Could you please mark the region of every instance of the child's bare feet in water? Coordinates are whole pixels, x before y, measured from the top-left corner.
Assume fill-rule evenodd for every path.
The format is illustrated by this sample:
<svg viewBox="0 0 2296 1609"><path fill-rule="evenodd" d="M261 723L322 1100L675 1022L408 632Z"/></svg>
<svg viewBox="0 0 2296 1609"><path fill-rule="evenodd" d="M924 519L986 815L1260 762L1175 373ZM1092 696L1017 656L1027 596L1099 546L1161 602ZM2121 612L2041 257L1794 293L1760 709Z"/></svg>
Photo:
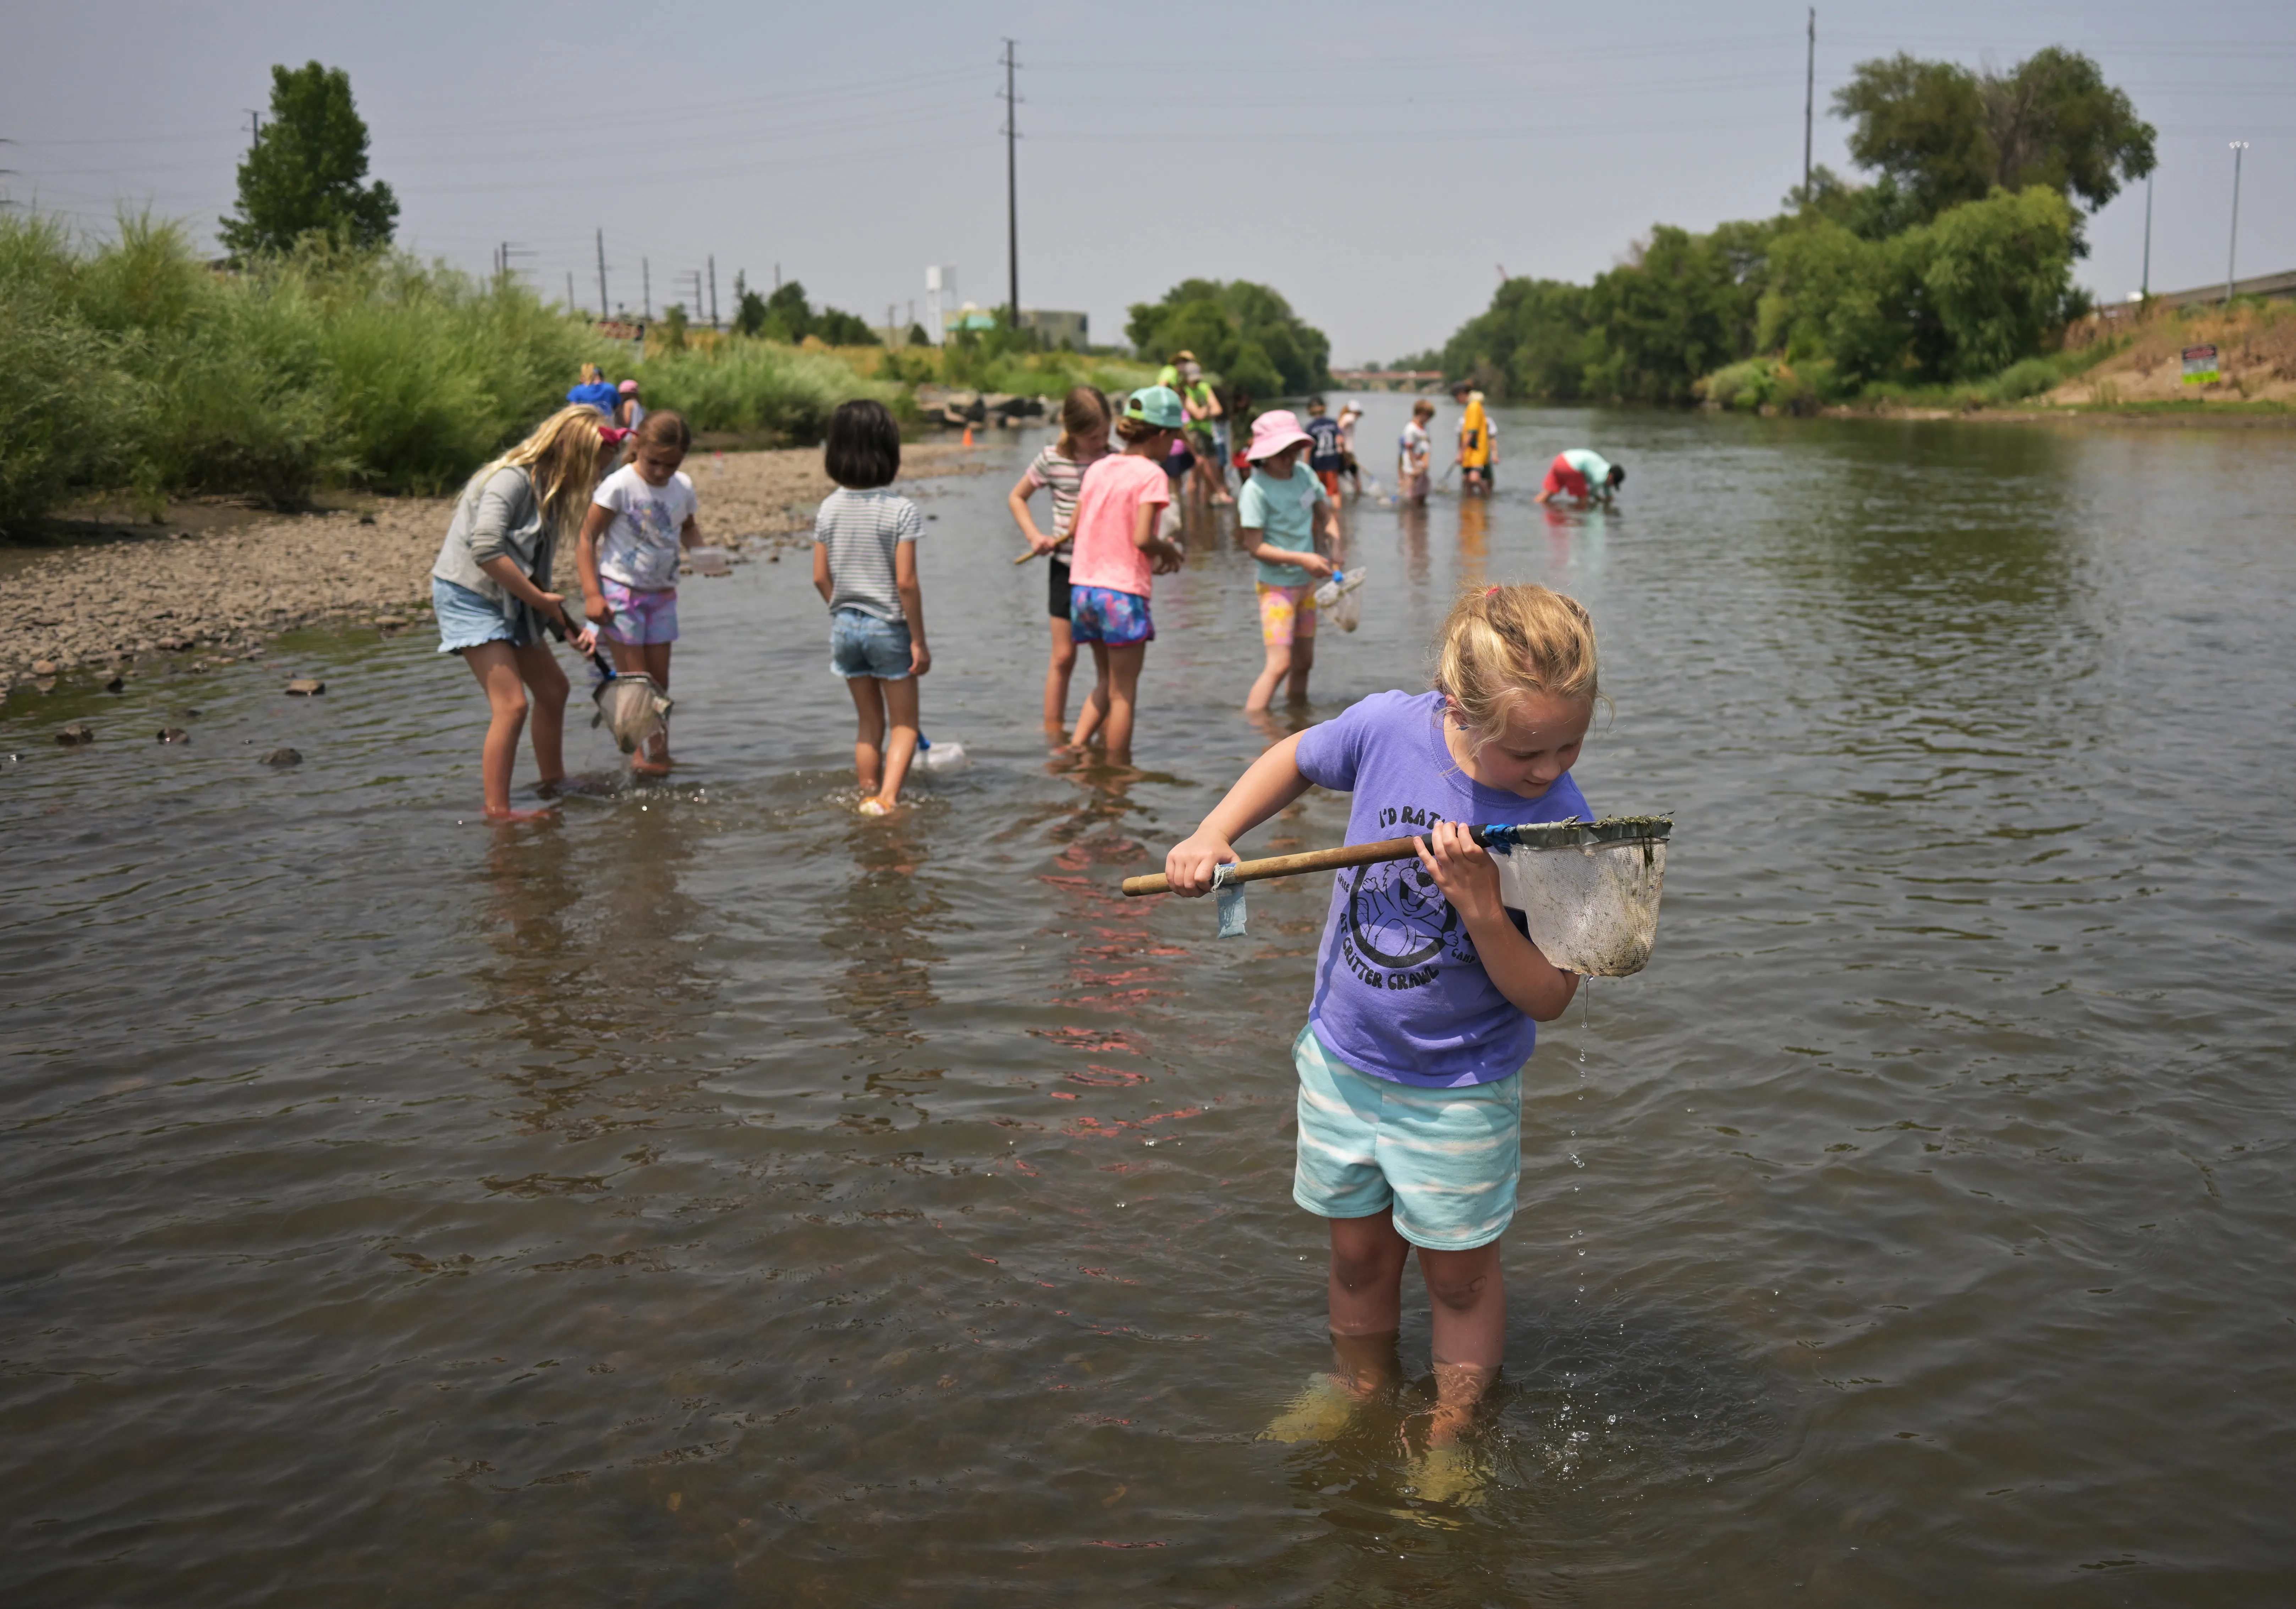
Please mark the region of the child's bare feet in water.
<svg viewBox="0 0 2296 1609"><path fill-rule="evenodd" d="M489 808L484 811L484 818L490 824L502 825L529 823L548 818L555 813L555 805L546 805L540 808L524 810L507 808L497 809Z"/></svg>
<svg viewBox="0 0 2296 1609"><path fill-rule="evenodd" d="M863 799L857 807L857 813L865 817L883 817L892 812L897 807L879 797L873 796Z"/></svg>
<svg viewBox="0 0 2296 1609"><path fill-rule="evenodd" d="M661 777L669 776L673 764L666 756L658 759L647 754L635 754L629 763L634 773L651 777Z"/></svg>

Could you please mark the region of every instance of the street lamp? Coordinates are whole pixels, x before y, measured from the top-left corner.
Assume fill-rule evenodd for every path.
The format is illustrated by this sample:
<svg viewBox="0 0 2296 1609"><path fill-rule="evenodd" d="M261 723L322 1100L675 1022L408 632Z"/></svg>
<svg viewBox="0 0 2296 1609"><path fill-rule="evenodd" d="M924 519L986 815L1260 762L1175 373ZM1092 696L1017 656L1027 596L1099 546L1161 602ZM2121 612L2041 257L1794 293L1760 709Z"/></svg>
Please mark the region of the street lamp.
<svg viewBox="0 0 2296 1609"><path fill-rule="evenodd" d="M2236 256L2238 204L2242 157L2249 144L2243 141L2232 141L2229 148L2234 152L2235 163L2233 193L2230 242L2228 246L2227 273L2226 301L2228 308L2233 300L2234 278L2234 266Z"/></svg>

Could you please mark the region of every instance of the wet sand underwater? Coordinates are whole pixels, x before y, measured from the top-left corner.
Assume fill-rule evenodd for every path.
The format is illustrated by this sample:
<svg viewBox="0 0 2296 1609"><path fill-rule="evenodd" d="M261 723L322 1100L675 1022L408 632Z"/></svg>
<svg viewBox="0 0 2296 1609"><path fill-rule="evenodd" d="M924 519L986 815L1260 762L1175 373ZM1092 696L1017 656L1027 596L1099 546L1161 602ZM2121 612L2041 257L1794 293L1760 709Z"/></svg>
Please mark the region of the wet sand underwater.
<svg viewBox="0 0 2296 1609"><path fill-rule="evenodd" d="M1045 574L1018 553L1002 499L1040 433L985 445L992 472L926 481L927 730L974 757L883 821L852 815L851 717L803 563L756 561L683 584L675 782L624 787L611 743L578 726L569 757L596 785L538 829L475 826L482 700L426 634L288 636L264 662L12 699L0 712L4 994L0 1583L12 1603L634 1603L1605 1604L2259 1603L2296 1574L2284 1496L2296 1475L2288 1040L2296 930L2278 880L2296 845L2285 797L2294 443L2273 432L2118 432L1501 409L1498 497L1348 511L1352 555L1370 566L1362 630L1323 643L1310 715L1426 677L1426 645L1460 584L1533 579L1588 603L1615 704L1576 772L1597 809L1676 815L1656 956L1546 1030L1526 1074L1522 1205L1507 1242L1511 1343L1472 1503L1430 1500L1398 1435L1427 1389L1425 1300L1406 1284L1406 1391L1321 1445L1258 1439L1326 1357L1322 1227L1292 1205L1292 1036L1304 1014L1327 883L1255 886L1249 939L1217 942L1209 905L1120 899L1267 740L1235 711L1260 661L1248 559L1214 542L1159 587L1134 776L1050 762L1037 727ZM1547 457L1579 444L1629 466L1616 513L1554 513L1529 501ZM1346 801L1313 793L1246 853L1337 843ZM1375 396L1359 441L1381 480L1406 398ZM286 672L323 676L324 698L282 698Z"/></svg>

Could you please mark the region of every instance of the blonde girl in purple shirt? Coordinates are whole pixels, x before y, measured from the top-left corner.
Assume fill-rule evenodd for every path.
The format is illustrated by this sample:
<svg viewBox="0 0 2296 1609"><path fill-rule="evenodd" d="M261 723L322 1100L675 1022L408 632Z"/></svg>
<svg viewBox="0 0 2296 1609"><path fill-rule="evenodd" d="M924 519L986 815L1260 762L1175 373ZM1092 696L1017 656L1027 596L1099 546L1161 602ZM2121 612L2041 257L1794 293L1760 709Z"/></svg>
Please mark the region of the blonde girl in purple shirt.
<svg viewBox="0 0 2296 1609"><path fill-rule="evenodd" d="M1417 836L1418 859L1341 871L1317 963L1316 996L1292 1049L1300 1085L1294 1200L1328 1221L1330 1327L1338 1364L1269 1428L1271 1437L1293 1441L1336 1435L1352 1405L1396 1385L1402 1271L1414 1252L1431 1298L1436 1396L1417 1482L1423 1496L1464 1496L1473 1485L1473 1465L1458 1443L1503 1360L1505 1327L1501 1238L1513 1212L1521 1153L1521 1069L1536 1041L1536 1024L1562 1015L1578 980L1546 959L1501 899L1496 867L1469 827L1593 817L1571 776L1599 694L1594 628L1580 604L1538 585L1480 589L1460 599L1445 625L1437 685L1429 694L1382 693L1267 751L1166 861L1174 891L1200 897L1239 837L1316 785L1351 794L1348 843Z"/></svg>

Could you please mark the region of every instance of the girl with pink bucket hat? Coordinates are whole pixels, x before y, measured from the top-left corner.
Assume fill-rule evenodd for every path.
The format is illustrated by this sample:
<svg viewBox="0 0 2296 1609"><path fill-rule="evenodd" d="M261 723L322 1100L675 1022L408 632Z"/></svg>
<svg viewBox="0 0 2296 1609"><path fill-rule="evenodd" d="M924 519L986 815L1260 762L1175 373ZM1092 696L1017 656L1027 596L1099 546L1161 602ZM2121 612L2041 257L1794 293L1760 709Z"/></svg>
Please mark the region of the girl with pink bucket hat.
<svg viewBox="0 0 2296 1609"><path fill-rule="evenodd" d="M1304 703L1313 660L1316 617L1314 588L1332 575L1340 540L1336 511L1318 478L1299 467L1312 441L1292 412L1275 409L1256 419L1248 457L1252 468L1238 505L1239 541L1258 562L1256 587L1267 661L1246 697L1246 713L1266 711L1278 683L1288 679L1287 697L1293 703Z"/></svg>

